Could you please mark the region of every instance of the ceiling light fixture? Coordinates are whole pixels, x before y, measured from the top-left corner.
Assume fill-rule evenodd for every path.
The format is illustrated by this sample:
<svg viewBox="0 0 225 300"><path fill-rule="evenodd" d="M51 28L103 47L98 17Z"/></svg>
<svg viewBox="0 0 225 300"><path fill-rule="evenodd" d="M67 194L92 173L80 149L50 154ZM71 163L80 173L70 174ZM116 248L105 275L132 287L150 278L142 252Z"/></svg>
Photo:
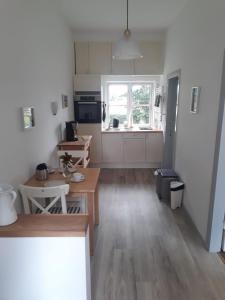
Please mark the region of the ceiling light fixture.
<svg viewBox="0 0 225 300"><path fill-rule="evenodd" d="M128 4L128 0L127 1L127 26L122 38L117 42L115 44L113 47L113 49L112 53L113 53L112 57L113 59L122 60L129 60L143 58L139 46L136 41L133 40L131 36L131 32L129 29L129 19L128 12L129 7Z"/></svg>

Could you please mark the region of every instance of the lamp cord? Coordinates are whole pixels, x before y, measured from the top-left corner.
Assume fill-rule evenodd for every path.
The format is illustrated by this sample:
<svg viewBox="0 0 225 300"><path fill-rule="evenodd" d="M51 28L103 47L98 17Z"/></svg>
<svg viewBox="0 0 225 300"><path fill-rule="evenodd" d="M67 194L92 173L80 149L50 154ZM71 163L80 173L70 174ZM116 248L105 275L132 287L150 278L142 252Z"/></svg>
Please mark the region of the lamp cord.
<svg viewBox="0 0 225 300"><path fill-rule="evenodd" d="M127 1L127 31L129 29L128 26L129 25L128 18L128 0Z"/></svg>

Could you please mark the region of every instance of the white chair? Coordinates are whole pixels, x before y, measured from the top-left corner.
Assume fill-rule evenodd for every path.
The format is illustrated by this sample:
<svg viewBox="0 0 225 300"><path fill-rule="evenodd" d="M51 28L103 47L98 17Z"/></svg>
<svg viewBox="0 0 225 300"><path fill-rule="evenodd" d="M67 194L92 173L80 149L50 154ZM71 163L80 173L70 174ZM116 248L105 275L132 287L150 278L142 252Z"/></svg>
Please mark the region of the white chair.
<svg viewBox="0 0 225 300"><path fill-rule="evenodd" d="M77 160L74 165L75 168L81 166L79 165L82 161L82 167L85 168L87 167L89 162L88 159L88 150L58 150L57 153L58 157L60 158L62 155L66 155L64 154L67 153L73 157L71 158L77 159ZM61 161L60 159L59 160L60 168L61 166Z"/></svg>
<svg viewBox="0 0 225 300"><path fill-rule="evenodd" d="M48 214L55 213L61 213L65 214L69 213L73 213L71 209L67 209L66 196L69 192L69 184L61 185L54 187L32 187L24 185L20 185L20 189L22 196L25 214L38 213ZM60 206L57 207L58 202L60 202ZM36 210L30 208L35 208L36 206ZM45 202L48 204L45 206Z"/></svg>

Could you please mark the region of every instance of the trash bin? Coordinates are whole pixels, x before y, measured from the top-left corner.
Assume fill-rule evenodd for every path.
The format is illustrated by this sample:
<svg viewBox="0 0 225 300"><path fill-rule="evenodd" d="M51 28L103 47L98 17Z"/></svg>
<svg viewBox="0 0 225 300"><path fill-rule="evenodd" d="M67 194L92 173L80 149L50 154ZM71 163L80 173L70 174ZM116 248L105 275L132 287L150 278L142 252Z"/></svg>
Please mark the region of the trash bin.
<svg viewBox="0 0 225 300"><path fill-rule="evenodd" d="M183 195L184 187L184 183L180 181L173 181L170 183L171 199L171 209L175 209L179 207L181 207Z"/></svg>
<svg viewBox="0 0 225 300"><path fill-rule="evenodd" d="M155 173L156 177L156 192L158 196L159 199L162 200L168 201L170 204L170 182L172 181L179 180L178 176L173 169L157 169Z"/></svg>

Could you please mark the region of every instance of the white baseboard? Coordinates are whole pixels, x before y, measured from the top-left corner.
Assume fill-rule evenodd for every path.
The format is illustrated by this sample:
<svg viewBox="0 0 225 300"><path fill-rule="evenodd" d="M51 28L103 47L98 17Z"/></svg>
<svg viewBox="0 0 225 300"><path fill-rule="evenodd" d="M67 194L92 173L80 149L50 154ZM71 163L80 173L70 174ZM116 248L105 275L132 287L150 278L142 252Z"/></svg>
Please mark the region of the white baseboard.
<svg viewBox="0 0 225 300"><path fill-rule="evenodd" d="M104 168L125 168L123 169L128 168L128 169L131 168L153 168L151 169L159 168L161 167L161 163L145 163L147 162L139 163L127 163L121 162L123 163L91 163L90 165L91 167Z"/></svg>

